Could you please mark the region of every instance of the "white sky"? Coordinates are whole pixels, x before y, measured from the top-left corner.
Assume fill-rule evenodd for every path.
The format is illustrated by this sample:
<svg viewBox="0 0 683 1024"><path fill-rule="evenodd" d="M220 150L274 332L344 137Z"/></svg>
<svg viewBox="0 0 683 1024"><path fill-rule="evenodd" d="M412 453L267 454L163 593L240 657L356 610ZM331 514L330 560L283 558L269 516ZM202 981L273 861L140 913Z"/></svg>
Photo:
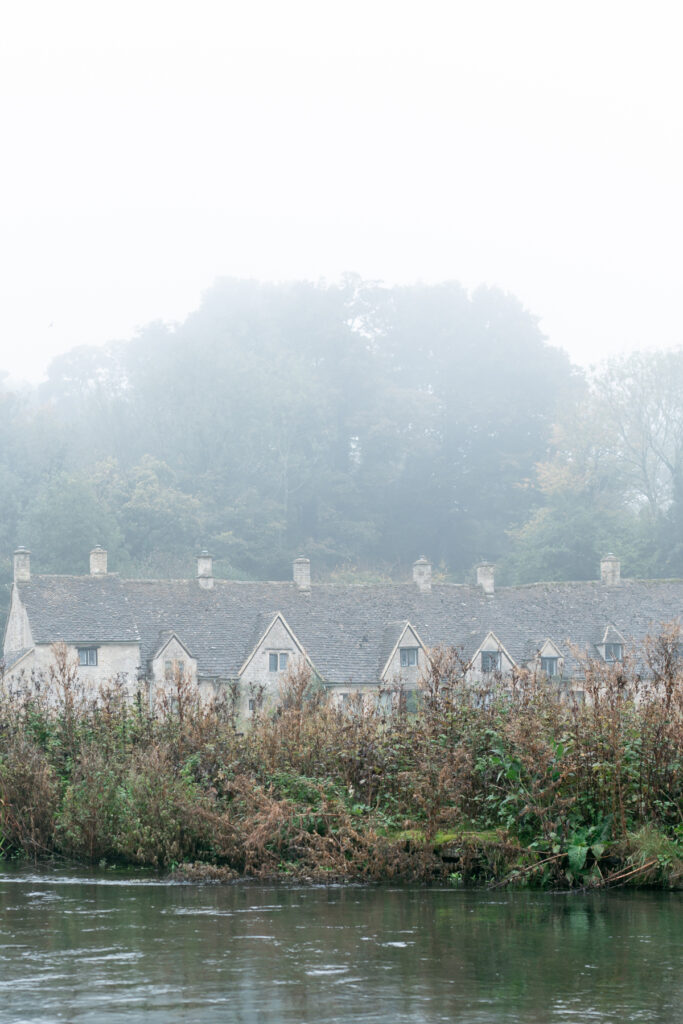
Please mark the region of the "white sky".
<svg viewBox="0 0 683 1024"><path fill-rule="evenodd" d="M486 281L512 291L536 315L549 339L584 364L621 350L682 344L681 277L683 150L680 109L683 87L678 6L675 2L461 0L183 0L17 0L4 8L0 44L0 368L35 381L56 352L129 336L151 319L179 320L198 305L202 291L219 275L275 279L337 277L346 270L391 283L455 279L470 287Z"/></svg>

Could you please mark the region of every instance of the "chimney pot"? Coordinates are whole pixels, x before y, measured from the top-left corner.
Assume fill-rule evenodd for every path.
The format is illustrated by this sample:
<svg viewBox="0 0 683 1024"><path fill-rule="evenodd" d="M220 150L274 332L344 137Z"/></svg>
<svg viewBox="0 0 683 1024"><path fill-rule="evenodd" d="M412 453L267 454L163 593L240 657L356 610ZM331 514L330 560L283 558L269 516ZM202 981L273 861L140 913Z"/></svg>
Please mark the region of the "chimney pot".
<svg viewBox="0 0 683 1024"><path fill-rule="evenodd" d="M25 582L29 582L31 577L30 568L30 551L23 547L19 547L14 553L14 583Z"/></svg>
<svg viewBox="0 0 683 1024"><path fill-rule="evenodd" d="M495 565L489 562L485 562L479 564L476 568L476 574L477 584L482 587L483 592L487 596L493 596L495 592Z"/></svg>
<svg viewBox="0 0 683 1024"><path fill-rule="evenodd" d="M600 565L601 575L601 581L603 585L610 586L618 586L620 583L620 561L613 553L608 553L601 561Z"/></svg>
<svg viewBox="0 0 683 1024"><path fill-rule="evenodd" d="M101 576L107 574L107 551L98 545L90 552L90 574L93 576Z"/></svg>
<svg viewBox="0 0 683 1024"><path fill-rule="evenodd" d="M420 593L427 593L431 592L432 582L432 564L423 556L416 561L413 565L413 581L417 586Z"/></svg>
<svg viewBox="0 0 683 1024"><path fill-rule="evenodd" d="M206 549L203 549L197 557L197 577L199 585L202 589L212 589L214 585L214 581L212 565L212 557Z"/></svg>
<svg viewBox="0 0 683 1024"><path fill-rule="evenodd" d="M303 591L310 591L311 587L310 564L310 559L302 556L297 558L293 562L293 580L298 590Z"/></svg>

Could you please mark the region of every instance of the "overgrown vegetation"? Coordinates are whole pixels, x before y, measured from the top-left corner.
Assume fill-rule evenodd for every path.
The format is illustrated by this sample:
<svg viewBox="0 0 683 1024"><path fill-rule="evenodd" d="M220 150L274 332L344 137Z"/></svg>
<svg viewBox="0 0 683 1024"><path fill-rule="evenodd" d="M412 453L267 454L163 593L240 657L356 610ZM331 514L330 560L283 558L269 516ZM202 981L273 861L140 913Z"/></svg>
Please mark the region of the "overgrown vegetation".
<svg viewBox="0 0 683 1024"><path fill-rule="evenodd" d="M557 685L524 673L480 688L467 683L457 651L433 650L415 712L409 711L400 688L371 699L359 696L340 706L302 672L288 676L276 707L262 704L247 729L238 727L235 690L207 705L181 676L154 715L141 695L131 702L116 681L96 695L84 691L72 666L57 656L51 685L35 696L19 698L3 693L0 703L0 846L3 857L62 857L182 870L193 877L272 876L360 879L452 879L460 883L525 884L559 887L629 884L679 885L683 870L683 681L677 628L670 628L648 645L645 666L585 663L585 702L559 695Z"/></svg>

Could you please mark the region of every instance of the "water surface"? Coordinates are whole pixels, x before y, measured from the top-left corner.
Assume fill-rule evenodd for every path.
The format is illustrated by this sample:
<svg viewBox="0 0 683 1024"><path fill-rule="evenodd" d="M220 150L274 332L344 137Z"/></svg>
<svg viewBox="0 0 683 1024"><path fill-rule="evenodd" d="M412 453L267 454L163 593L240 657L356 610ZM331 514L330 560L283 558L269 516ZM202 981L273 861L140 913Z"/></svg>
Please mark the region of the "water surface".
<svg viewBox="0 0 683 1024"><path fill-rule="evenodd" d="M22 870L0 865L0 1021L5 1022L181 1022L314 1022L324 1024L357 1021L390 1024L454 1021L464 1024L656 1022L683 1024L683 898L678 894L616 893L588 896L373 887L290 888L282 886L176 884L104 873L86 877L64 872Z"/></svg>

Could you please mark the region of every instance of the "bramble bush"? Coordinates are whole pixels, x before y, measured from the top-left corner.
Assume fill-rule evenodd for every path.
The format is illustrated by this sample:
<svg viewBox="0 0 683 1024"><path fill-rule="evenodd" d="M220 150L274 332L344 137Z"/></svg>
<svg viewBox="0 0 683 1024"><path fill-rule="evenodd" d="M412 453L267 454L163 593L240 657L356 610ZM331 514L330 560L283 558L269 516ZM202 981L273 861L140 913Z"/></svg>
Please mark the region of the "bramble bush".
<svg viewBox="0 0 683 1024"><path fill-rule="evenodd" d="M683 837L683 680L677 627L666 627L646 645L643 664L584 661L581 685L586 701L527 671L473 685L457 650L433 649L422 677L416 710L410 710L400 685L374 696L358 695L340 706L304 668L289 673L274 708L262 702L243 732L237 717L237 689L211 702L201 702L195 689L180 676L154 715L141 695L130 703L116 680L96 694L83 690L71 666L57 656L51 680L27 697L0 694L0 854L4 856L63 856L83 861L147 865L159 868L196 862L230 873L327 877L433 879L452 872L465 880L508 878L551 885L596 884L607 878L673 883L681 877ZM449 850L450 862L435 854Z"/></svg>

